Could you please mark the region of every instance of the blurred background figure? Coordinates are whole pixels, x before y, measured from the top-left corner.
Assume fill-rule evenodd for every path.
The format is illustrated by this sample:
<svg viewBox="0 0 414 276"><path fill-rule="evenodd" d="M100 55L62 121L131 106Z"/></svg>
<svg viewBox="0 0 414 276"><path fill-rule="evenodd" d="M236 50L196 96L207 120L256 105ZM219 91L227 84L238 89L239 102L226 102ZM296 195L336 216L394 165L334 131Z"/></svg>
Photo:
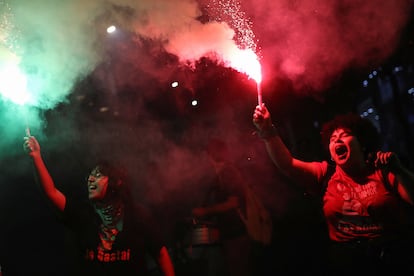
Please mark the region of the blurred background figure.
<svg viewBox="0 0 414 276"><path fill-rule="evenodd" d="M207 219L213 221L217 227L220 237L220 241L222 248L222 252L224 259L224 275L259 275L257 268L255 264L256 261L253 248L253 240L248 231L246 215L246 193L247 183L238 169L232 162L226 142L220 139L215 138L211 138L208 142L206 149L209 159L214 169L215 175L215 181L212 185L206 201L203 205L195 208L191 212L196 219Z"/></svg>

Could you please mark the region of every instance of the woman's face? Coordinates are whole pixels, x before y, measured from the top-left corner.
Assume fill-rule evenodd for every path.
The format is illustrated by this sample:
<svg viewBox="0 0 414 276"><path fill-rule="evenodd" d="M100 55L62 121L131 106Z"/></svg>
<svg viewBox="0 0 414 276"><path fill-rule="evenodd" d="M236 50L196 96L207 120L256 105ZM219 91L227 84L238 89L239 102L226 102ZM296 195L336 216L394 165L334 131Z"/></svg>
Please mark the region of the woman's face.
<svg viewBox="0 0 414 276"><path fill-rule="evenodd" d="M357 164L361 164L360 161L364 162L364 157L362 149L358 139L354 136L350 130L342 128L334 130L330 138L329 149L332 160L338 165L342 167L349 167Z"/></svg>
<svg viewBox="0 0 414 276"><path fill-rule="evenodd" d="M87 180L88 187L89 199L94 200L101 200L105 197L108 186L108 176L103 175L99 170L99 167L97 167L93 169L88 177L88 182Z"/></svg>

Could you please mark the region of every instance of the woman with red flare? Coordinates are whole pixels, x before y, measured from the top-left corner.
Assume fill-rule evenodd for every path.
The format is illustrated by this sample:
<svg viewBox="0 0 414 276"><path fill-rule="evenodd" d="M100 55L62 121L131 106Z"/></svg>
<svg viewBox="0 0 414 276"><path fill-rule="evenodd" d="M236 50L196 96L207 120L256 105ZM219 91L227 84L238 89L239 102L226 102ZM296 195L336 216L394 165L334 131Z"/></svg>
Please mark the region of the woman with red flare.
<svg viewBox="0 0 414 276"><path fill-rule="evenodd" d="M414 174L403 165L395 153L379 151L379 134L369 120L352 113L337 116L331 121L323 125L321 136L324 144L329 152L332 162L322 161L307 162L295 158L284 143L272 121L271 116L266 106L262 104L254 109L253 121L271 159L281 173L298 183L302 183L309 193L321 195L322 201L322 210L328 230L330 242L327 263L328 275L374 275L398 270L413 269L411 248L405 235L407 219L406 214L407 206L413 205L414 193Z"/></svg>

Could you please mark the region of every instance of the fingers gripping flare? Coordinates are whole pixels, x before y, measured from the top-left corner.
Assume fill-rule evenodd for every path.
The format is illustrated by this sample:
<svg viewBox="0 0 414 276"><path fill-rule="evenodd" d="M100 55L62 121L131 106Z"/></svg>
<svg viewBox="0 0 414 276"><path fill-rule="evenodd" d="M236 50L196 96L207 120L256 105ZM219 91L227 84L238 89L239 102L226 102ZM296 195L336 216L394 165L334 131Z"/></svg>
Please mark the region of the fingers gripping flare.
<svg viewBox="0 0 414 276"><path fill-rule="evenodd" d="M25 151L29 152L30 156L31 155L35 153L40 151L40 147L35 137L33 136L27 136L25 137L24 138L24 142L23 146Z"/></svg>
<svg viewBox="0 0 414 276"><path fill-rule="evenodd" d="M382 168L394 169L398 169L401 165L399 160L397 156L394 152L386 152L378 151L376 155L376 158L374 162L375 167Z"/></svg>

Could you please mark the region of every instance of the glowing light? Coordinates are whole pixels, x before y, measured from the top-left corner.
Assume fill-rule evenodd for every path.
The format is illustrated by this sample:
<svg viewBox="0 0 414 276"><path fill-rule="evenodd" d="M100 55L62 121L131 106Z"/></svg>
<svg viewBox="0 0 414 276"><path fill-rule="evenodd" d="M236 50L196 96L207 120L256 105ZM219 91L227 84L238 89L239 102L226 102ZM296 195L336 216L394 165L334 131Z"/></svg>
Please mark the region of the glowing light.
<svg viewBox="0 0 414 276"><path fill-rule="evenodd" d="M251 19L246 17L246 13L243 11L239 0L210 0L208 6L209 14L214 20L219 22L224 21L228 23L235 31L235 39L237 43L242 48L246 48L251 49L256 52L256 48L257 48L255 35L253 31Z"/></svg>
<svg viewBox="0 0 414 276"><path fill-rule="evenodd" d="M179 83L176 81L175 81L171 83L171 87L174 88L178 87Z"/></svg>
<svg viewBox="0 0 414 276"><path fill-rule="evenodd" d="M191 105L193 106L197 106L198 105L198 101L196 100L192 100Z"/></svg>
<svg viewBox="0 0 414 276"><path fill-rule="evenodd" d="M107 29L107 33L112 33L116 31L116 27L113 25L109 26Z"/></svg>
<svg viewBox="0 0 414 276"><path fill-rule="evenodd" d="M234 38L240 47L232 53L230 59L231 67L238 71L246 74L258 83L260 83L262 79L261 72L261 67L258 56L256 54L257 47L256 40L252 27L252 23L249 18L246 18L246 14L242 10L239 1L235 0L229 0L225 1L219 0L212 0L208 7L211 17L218 21L226 21L235 31L235 38Z"/></svg>
<svg viewBox="0 0 414 276"><path fill-rule="evenodd" d="M232 55L231 62L231 67L232 67L238 71L244 73L254 80L258 83L261 83L262 80L261 67L260 63L257 56L252 49L246 49L244 50L237 51Z"/></svg>
<svg viewBox="0 0 414 276"><path fill-rule="evenodd" d="M217 21L226 21L235 31L235 35L234 39L240 48L235 51L234 52L229 66L240 72L247 74L251 78L255 80L257 84L258 101L260 106L262 102L261 87L262 76L261 67L258 56L256 55L257 49L256 38L252 26L253 25L250 19L246 17L246 13L242 10L240 1L236 0L212 0L208 6L209 14Z"/></svg>
<svg viewBox="0 0 414 276"><path fill-rule="evenodd" d="M397 66L392 70L397 73L398 72L404 71L403 70L403 66Z"/></svg>
<svg viewBox="0 0 414 276"><path fill-rule="evenodd" d="M237 51L232 55L231 62L231 67L235 69L240 72L245 73L248 77L253 79L256 81L257 85L258 104L261 106L262 104L262 99L261 82L262 80L261 65L258 58L256 54L253 50L249 49Z"/></svg>
<svg viewBox="0 0 414 276"><path fill-rule="evenodd" d="M30 96L26 88L27 86L27 80L25 75L21 73L17 66L3 66L0 69L0 94L5 98L11 101L16 104L23 105L29 101Z"/></svg>
<svg viewBox="0 0 414 276"><path fill-rule="evenodd" d="M261 106L263 102L262 99L262 94L261 83L259 82L257 82L257 93L258 105Z"/></svg>

